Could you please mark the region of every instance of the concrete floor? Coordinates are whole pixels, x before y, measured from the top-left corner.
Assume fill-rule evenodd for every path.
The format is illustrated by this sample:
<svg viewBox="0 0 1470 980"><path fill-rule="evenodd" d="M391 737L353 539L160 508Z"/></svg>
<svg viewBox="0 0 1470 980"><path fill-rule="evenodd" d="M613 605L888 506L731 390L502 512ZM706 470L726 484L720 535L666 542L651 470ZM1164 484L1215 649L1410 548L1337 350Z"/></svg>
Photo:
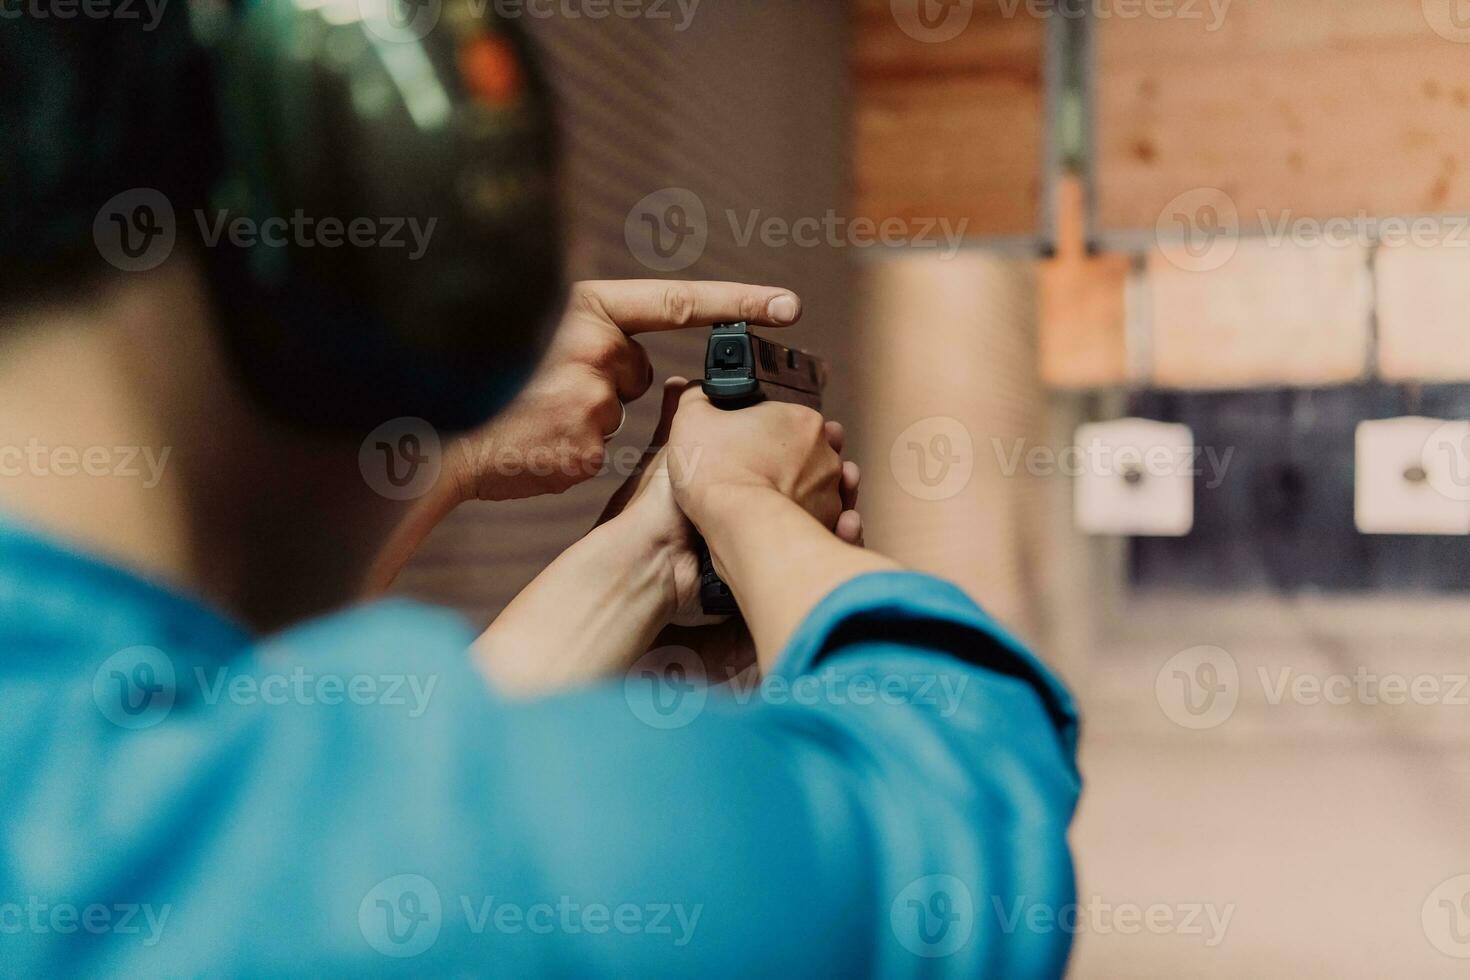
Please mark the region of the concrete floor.
<svg viewBox="0 0 1470 980"><path fill-rule="evenodd" d="M1163 603L1136 612L1096 651L1078 688L1085 712L1082 763L1087 784L1073 839L1078 857L1081 915L1071 975L1080 978L1159 977L1444 977L1470 975L1470 876L1470 840L1470 682L1456 690L1470 670L1463 613L1444 603L1412 607L1390 603L1198 611L1187 604ZM1199 642L1225 647L1233 661L1238 704L1227 720L1193 731L1170 720L1154 683L1171 656ZM1367 690L1393 696L1381 680L1391 674L1425 678L1424 704L1385 705L1383 697L1353 693L1338 705L1305 695L1278 697L1280 678L1355 676L1361 669L1379 680Z"/></svg>

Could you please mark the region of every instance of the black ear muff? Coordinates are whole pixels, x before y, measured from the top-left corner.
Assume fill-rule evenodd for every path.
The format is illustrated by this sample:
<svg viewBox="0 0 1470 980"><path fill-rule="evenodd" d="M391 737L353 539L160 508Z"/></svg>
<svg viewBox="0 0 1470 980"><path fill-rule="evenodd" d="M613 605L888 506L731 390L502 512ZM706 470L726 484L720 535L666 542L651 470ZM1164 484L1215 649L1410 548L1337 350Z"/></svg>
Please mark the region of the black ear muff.
<svg viewBox="0 0 1470 980"><path fill-rule="evenodd" d="M136 268L124 259L142 258L113 251L96 230L110 221L135 217L123 212L128 204L151 205L161 199L171 233L173 213L187 214L200 203L219 165L209 60L188 29L187 7L167 3L133 10L140 17L44 16L20 4L0 1L0 67L5 96L0 105L0 306L73 301L124 269L153 268L171 252L171 244L153 249ZM138 218L158 223L158 214L140 211Z"/></svg>
<svg viewBox="0 0 1470 980"><path fill-rule="evenodd" d="M554 183L554 138L548 96L522 36L507 23L474 14L471 0L328 0L258 0L215 24L196 12L195 27L211 50L223 162L207 206L193 216L230 346L248 384L268 406L290 419L330 428L369 428L393 418L416 415L449 432L480 424L511 399L541 356L563 296Z"/></svg>

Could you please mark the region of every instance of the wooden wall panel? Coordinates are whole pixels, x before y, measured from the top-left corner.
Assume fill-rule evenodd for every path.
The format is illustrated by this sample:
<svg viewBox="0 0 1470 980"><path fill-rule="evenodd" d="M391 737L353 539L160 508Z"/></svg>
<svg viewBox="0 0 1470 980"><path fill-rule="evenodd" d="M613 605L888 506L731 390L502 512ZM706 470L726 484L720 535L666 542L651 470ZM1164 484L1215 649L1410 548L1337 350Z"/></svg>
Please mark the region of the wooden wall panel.
<svg viewBox="0 0 1470 980"><path fill-rule="evenodd" d="M1374 267L1376 285L1380 372L1385 379L1416 381L1457 381L1470 379L1470 242L1462 237L1434 246L1405 243L1377 249Z"/></svg>
<svg viewBox="0 0 1470 980"><path fill-rule="evenodd" d="M1367 248L1275 247L1262 240L1245 240L1223 267L1203 272L1180 268L1157 250L1148 257L1147 280L1151 318L1151 382L1164 387L1210 389L1284 385L1319 386L1358 380L1367 375L1373 299Z"/></svg>
<svg viewBox="0 0 1470 980"><path fill-rule="evenodd" d="M1043 64L1045 22L1027 14L1025 5L976 0L965 28L949 40L925 41L906 33L894 11L905 1L855 0L853 41L854 113L854 205L857 215L876 218L965 220L968 238L1031 236L1039 232L1044 123Z"/></svg>
<svg viewBox="0 0 1470 980"><path fill-rule="evenodd" d="M1103 19L1097 24L1097 172L1101 226L1108 231L1153 229L1163 207L1178 194L1199 187L1218 187L1234 198L1247 234L1258 229L1261 208L1277 219L1285 208L1300 216L1373 215L1470 212L1470 45L1437 33L1431 20L1449 35L1449 0L1233 0L1218 30L1206 31L1206 21L1161 18Z"/></svg>

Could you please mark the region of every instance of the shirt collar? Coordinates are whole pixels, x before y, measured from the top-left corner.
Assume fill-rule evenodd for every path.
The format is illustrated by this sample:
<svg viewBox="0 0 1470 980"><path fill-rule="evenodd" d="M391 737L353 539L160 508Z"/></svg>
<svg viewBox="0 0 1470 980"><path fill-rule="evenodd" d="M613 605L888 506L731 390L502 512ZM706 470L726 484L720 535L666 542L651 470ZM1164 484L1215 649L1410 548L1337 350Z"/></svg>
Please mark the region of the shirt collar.
<svg viewBox="0 0 1470 980"><path fill-rule="evenodd" d="M17 657L33 667L66 659L59 655L72 652L86 656L141 645L222 658L253 641L248 631L202 601L152 581L135 572L75 549L41 532L27 528L10 518L0 518L0 663L14 666Z"/></svg>

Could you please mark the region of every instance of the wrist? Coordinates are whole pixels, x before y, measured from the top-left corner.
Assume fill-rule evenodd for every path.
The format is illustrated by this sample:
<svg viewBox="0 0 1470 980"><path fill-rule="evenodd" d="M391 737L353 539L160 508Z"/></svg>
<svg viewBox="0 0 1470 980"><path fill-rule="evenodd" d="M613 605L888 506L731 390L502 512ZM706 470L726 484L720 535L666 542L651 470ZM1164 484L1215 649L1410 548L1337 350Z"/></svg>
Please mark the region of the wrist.
<svg viewBox="0 0 1470 980"><path fill-rule="evenodd" d="M770 670L789 637L809 611L827 594L849 579L868 572L897 569L898 565L881 555L844 543L799 505L772 487L730 486L709 497L701 530L709 542L716 570L733 590L755 643L758 658L764 670Z"/></svg>
<svg viewBox="0 0 1470 980"><path fill-rule="evenodd" d="M800 512L801 507L773 486L759 483L720 483L691 489L682 494L678 504L706 540L716 541L737 528L748 525L748 515L753 510L788 506Z"/></svg>
<svg viewBox="0 0 1470 980"><path fill-rule="evenodd" d="M620 582L627 602L645 609L657 609L661 625L671 620L678 605L678 596L672 571L674 559L683 544L678 533L668 527L667 522L654 519L653 508L640 506L636 499L620 513L591 531L583 541L602 554L610 575Z"/></svg>
<svg viewBox="0 0 1470 980"><path fill-rule="evenodd" d="M501 691L518 696L545 693L623 672L647 649L672 616L675 604L663 544L625 513L597 527L565 551L506 608L476 644L478 662Z"/></svg>

